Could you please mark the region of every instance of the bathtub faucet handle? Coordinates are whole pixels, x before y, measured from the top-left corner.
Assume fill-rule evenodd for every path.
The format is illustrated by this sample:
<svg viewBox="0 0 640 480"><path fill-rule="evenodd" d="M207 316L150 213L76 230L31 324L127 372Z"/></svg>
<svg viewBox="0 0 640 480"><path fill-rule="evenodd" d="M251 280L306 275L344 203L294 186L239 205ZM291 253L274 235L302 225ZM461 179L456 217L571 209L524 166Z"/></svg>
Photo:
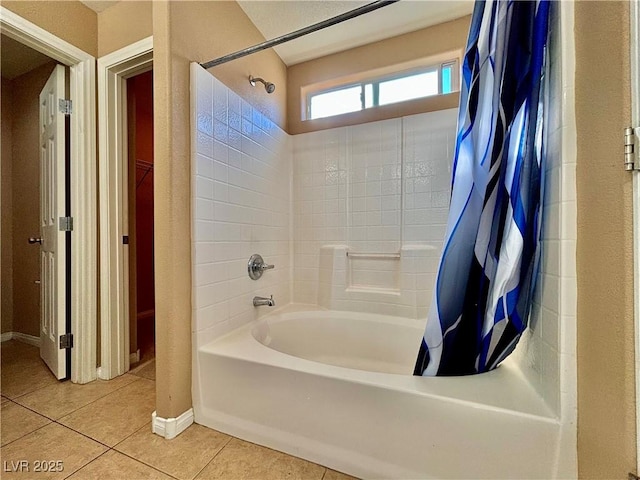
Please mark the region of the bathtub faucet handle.
<svg viewBox="0 0 640 480"><path fill-rule="evenodd" d="M273 268L276 266L272 265L266 264L263 259L259 254L255 254L250 257L248 264L248 273L249 277L253 280L258 280L262 275L265 270L275 269Z"/></svg>
<svg viewBox="0 0 640 480"><path fill-rule="evenodd" d="M271 295L270 298L255 296L253 299L253 303L254 307L263 306L275 306L275 302L273 299L273 295Z"/></svg>

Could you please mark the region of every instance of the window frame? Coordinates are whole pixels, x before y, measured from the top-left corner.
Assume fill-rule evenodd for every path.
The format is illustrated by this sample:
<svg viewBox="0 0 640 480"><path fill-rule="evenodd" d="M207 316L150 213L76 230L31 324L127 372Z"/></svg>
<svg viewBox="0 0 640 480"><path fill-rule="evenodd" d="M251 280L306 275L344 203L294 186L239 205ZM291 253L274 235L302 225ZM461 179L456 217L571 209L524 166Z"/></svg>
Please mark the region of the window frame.
<svg viewBox="0 0 640 480"><path fill-rule="evenodd" d="M442 73L444 68L452 65L451 91L444 95L459 92L460 88L460 74L459 69L460 59L456 57L450 58L441 61L395 71L390 73L367 76L366 74L359 79L337 84L324 88L320 87L307 90L303 98L305 103L303 110L305 114L303 121L330 118L351 113L362 112L384 106L408 102L443 95ZM380 84L387 82L417 75L430 73L437 72L438 92L433 95L426 95L396 102L386 103L380 106L379 99L379 92ZM312 99L317 96L329 93L352 88L360 85L360 99L361 109L350 112L313 118L311 114ZM367 107L365 90L367 85L372 85L372 105Z"/></svg>

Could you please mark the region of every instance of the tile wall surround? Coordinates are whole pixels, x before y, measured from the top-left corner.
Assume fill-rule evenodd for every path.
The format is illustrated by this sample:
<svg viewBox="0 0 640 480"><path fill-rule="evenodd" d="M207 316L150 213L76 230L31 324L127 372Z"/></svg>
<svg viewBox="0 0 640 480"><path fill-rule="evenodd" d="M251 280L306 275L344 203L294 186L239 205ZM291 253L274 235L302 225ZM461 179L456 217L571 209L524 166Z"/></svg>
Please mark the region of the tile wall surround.
<svg viewBox="0 0 640 480"><path fill-rule="evenodd" d="M530 320L530 327L515 352L524 374L563 423L575 429L577 416L576 341L576 314L577 310L576 271L576 245L577 231L576 186L575 180L576 160L574 98L574 72L573 5L569 2L559 2L551 10L549 53L548 96L546 102L549 118L545 132L546 153L543 225L542 258ZM568 437L575 442L575 432Z"/></svg>
<svg viewBox="0 0 640 480"><path fill-rule="evenodd" d="M450 191L451 163L455 141L457 111L454 109L297 135L293 137L294 245L294 302L318 304L331 309L384 312L388 314L424 320L429 305L446 227ZM347 250L351 253L374 254L370 257L346 257ZM399 259L375 257L379 254L400 254Z"/></svg>
<svg viewBox="0 0 640 480"><path fill-rule="evenodd" d="M253 296L274 296L277 305L285 305L291 302L290 266L291 184L292 161L289 136L273 122L194 62L192 70L192 182L193 220L192 224L193 290L193 321L194 345L202 345L269 312L269 307L255 308L252 303ZM261 254L267 263L274 264L276 269L268 271L257 281L251 280L247 273L248 258L255 253Z"/></svg>
<svg viewBox="0 0 640 480"><path fill-rule="evenodd" d="M322 307L332 310L353 311L398 316L415 319L422 324L426 318L428 308L430 304L440 255L440 249L430 245L407 245L400 247L400 258L362 258L352 259L346 255L351 249L345 245L320 246L317 295L317 303ZM381 278L380 284L375 284Z"/></svg>
<svg viewBox="0 0 640 480"><path fill-rule="evenodd" d="M275 124L207 72L193 64L193 227L193 328L195 345L202 345L269 312L270 308L254 308L252 297L273 295L277 306L292 302L315 304L332 309L378 312L424 320L430 302L445 227L457 113L455 109L289 137ZM245 267L252 253L260 253L266 261L277 266L257 281L250 280ZM400 254L399 258L348 258L346 252Z"/></svg>

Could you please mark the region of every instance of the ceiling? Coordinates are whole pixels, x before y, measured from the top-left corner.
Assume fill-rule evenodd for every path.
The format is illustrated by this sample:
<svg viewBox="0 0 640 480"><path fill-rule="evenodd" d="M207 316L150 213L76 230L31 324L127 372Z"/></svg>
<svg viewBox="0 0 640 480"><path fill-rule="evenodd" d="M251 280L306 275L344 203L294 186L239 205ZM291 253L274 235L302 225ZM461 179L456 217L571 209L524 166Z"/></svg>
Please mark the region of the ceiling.
<svg viewBox="0 0 640 480"><path fill-rule="evenodd" d="M339 24L273 48L288 66L298 63L441 23L470 14L473 8L474 0L402 0L396 3ZM357 0L344 1L336 0L239 0L238 3L266 39L271 39L327 19L369 3L374 0L363 1ZM111 0L81 0L84 4L98 13L119 2Z"/></svg>
<svg viewBox="0 0 640 480"><path fill-rule="evenodd" d="M85 5L98 13L103 11L113 5L119 2L117 0L79 0Z"/></svg>
<svg viewBox="0 0 640 480"><path fill-rule="evenodd" d="M11 80L53 60L49 57L18 42L4 35L0 35L0 72L2 77Z"/></svg>
<svg viewBox="0 0 640 480"><path fill-rule="evenodd" d="M474 1L469 0L403 0L369 13L278 46L273 48L288 66L337 52L416 30L464 16L472 13ZM239 0L238 3L266 39L271 39L332 17L372 2L370 1L320 1L316 0L298 1L273 1L267 0L255 1Z"/></svg>

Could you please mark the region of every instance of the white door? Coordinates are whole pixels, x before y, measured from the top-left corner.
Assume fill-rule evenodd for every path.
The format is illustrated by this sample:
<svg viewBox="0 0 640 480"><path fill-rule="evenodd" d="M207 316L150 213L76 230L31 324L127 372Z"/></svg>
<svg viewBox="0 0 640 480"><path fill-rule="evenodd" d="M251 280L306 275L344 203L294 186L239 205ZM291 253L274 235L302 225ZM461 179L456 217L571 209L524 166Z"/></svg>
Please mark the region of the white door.
<svg viewBox="0 0 640 480"><path fill-rule="evenodd" d="M57 378L65 378L67 370L65 349L61 349L59 338L66 333L66 253L65 232L60 230L60 217L65 217L65 115L59 110L59 100L65 98L65 70L63 66L57 65L39 96L40 106L40 184L41 264L41 290L40 355Z"/></svg>

